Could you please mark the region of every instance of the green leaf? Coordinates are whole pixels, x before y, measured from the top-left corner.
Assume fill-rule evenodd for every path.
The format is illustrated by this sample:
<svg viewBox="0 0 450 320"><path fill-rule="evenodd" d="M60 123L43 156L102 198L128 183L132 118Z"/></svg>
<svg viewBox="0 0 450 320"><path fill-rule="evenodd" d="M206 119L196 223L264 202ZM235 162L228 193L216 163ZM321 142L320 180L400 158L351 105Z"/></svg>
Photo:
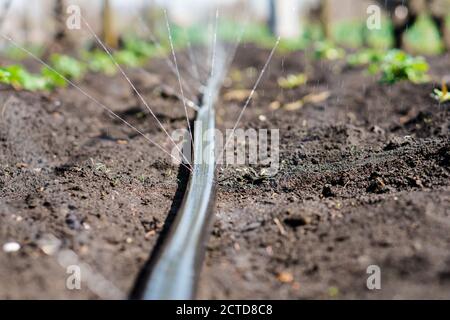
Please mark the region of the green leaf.
<svg viewBox="0 0 450 320"><path fill-rule="evenodd" d="M126 51L132 53L138 58L150 58L156 55L157 55L158 50L157 50L156 46L146 41L141 40L136 38L128 37L127 37L124 42L124 47Z"/></svg>
<svg viewBox="0 0 450 320"><path fill-rule="evenodd" d="M374 64L378 63L383 60L383 55L381 51L374 49L362 49L356 53L352 54L347 57L347 63L351 66L360 66Z"/></svg>
<svg viewBox="0 0 450 320"><path fill-rule="evenodd" d="M41 70L41 73L43 77L46 81L46 89L51 90L52 90L58 87L66 87L67 85L67 81L57 72L46 67Z"/></svg>
<svg viewBox="0 0 450 320"><path fill-rule="evenodd" d="M8 84L8 85L10 84L10 80L11 74L9 71L2 67L0 67L0 83Z"/></svg>
<svg viewBox="0 0 450 320"><path fill-rule="evenodd" d="M429 81L429 77L427 74L429 67L427 61L422 57L413 57L400 50L393 49L389 51L381 62L379 68L381 72L381 82L392 84L402 80L407 80L414 83L421 83Z"/></svg>
<svg viewBox="0 0 450 320"><path fill-rule="evenodd" d="M85 73L86 67L83 63L73 58L66 55L61 55L55 54L51 56L50 61L53 68L62 75L67 78L75 80L79 80L83 77Z"/></svg>
<svg viewBox="0 0 450 320"><path fill-rule="evenodd" d="M445 92L436 88L433 93L432 95L431 93L432 98L436 100L440 103L443 103L450 102L450 92Z"/></svg>
<svg viewBox="0 0 450 320"><path fill-rule="evenodd" d="M40 77L41 76L34 75L30 73L21 66L19 65L12 65L3 69L10 74L8 82L16 89L24 89L32 91L41 90L45 89L45 80Z"/></svg>
<svg viewBox="0 0 450 320"><path fill-rule="evenodd" d="M302 73L294 75L290 75L285 78L283 77L278 79L278 83L281 88L286 89L294 89L302 85L306 84L307 80L307 78L306 74Z"/></svg>
<svg viewBox="0 0 450 320"><path fill-rule="evenodd" d="M98 50L94 50L96 51L90 52L86 51L81 54L86 62L87 60L88 67L91 71L99 73L104 73L110 76L115 75L117 71L117 69L114 63L109 56L110 55Z"/></svg>
<svg viewBox="0 0 450 320"><path fill-rule="evenodd" d="M121 50L114 53L114 58L118 64L127 66L132 67L137 67L141 65L141 59L133 52L131 51Z"/></svg>
<svg viewBox="0 0 450 320"><path fill-rule="evenodd" d="M63 78L53 71L48 68L44 68L40 74L33 74L28 72L25 68L20 65L12 65L0 69L0 82L11 85L16 89L21 90L23 89L31 91L51 90L57 87L65 86L66 82Z"/></svg>
<svg viewBox="0 0 450 320"><path fill-rule="evenodd" d="M314 55L316 59L336 60L342 58L346 55L345 54L344 50L335 46L332 42L328 41L320 41L315 44L314 51Z"/></svg>

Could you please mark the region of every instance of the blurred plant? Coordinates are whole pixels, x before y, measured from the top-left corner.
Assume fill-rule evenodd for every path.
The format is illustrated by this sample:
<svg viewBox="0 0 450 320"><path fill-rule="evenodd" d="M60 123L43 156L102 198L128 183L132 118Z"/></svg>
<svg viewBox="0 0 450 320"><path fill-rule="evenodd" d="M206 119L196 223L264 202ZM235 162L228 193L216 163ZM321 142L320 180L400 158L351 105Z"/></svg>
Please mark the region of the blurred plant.
<svg viewBox="0 0 450 320"><path fill-rule="evenodd" d="M143 60L139 58L134 52L125 50L118 50L120 51L116 51L113 55L114 58L118 64L123 65L130 67L137 67L141 65Z"/></svg>
<svg viewBox="0 0 450 320"><path fill-rule="evenodd" d="M335 46L332 42L328 41L320 41L315 43L314 48L314 57L317 59L335 60L343 58L345 55L345 51L342 49Z"/></svg>
<svg viewBox="0 0 450 320"><path fill-rule="evenodd" d="M143 58L150 58L158 54L158 50L155 45L152 44L146 41L133 37L126 37L124 40L124 49L129 52L133 53L136 57L140 59Z"/></svg>
<svg viewBox="0 0 450 320"><path fill-rule="evenodd" d="M0 82L6 84L13 86L17 90L21 90L23 89L31 91L45 90L49 90L55 87L61 85L61 81L57 82L53 81L56 79L48 78L45 74L41 75L37 75L29 73L25 68L20 65L13 65L9 66L0 68Z"/></svg>
<svg viewBox="0 0 450 320"><path fill-rule="evenodd" d="M378 69L381 73L381 82L391 84L395 83L402 80L407 80L413 83L421 83L429 81L429 77L427 73L429 66L425 59L422 57L414 57L400 50L394 49L388 52L379 65ZM374 68L373 72L377 71Z"/></svg>
<svg viewBox="0 0 450 320"><path fill-rule="evenodd" d="M381 29L377 29L369 30L364 23L363 32L363 36L367 45L372 48L386 50L393 47L394 43L394 27L391 19L383 18L381 25Z"/></svg>
<svg viewBox="0 0 450 320"><path fill-rule="evenodd" d="M442 104L443 103L450 102L450 94L447 87L446 83L443 80L441 90L435 88L431 96L440 103Z"/></svg>
<svg viewBox="0 0 450 320"><path fill-rule="evenodd" d="M44 89L36 89L39 90L52 90L59 87L65 87L67 86L67 82L65 78L59 73L54 70L44 67L41 71L42 76L45 81L46 85Z"/></svg>
<svg viewBox="0 0 450 320"><path fill-rule="evenodd" d="M307 76L303 73L301 73L294 75L295 74L288 75L286 78L282 77L278 79L278 83L281 88L286 89L294 89L302 85L306 84L307 80Z"/></svg>
<svg viewBox="0 0 450 320"><path fill-rule="evenodd" d="M193 45L198 44L207 44L210 40L210 36L205 28L200 25L195 25L188 27L184 27L173 24L170 29L171 29L171 36L173 43L174 49L181 49L186 48L189 44ZM160 25L164 27L159 30L155 30L154 32L161 46L169 52L170 52L171 48L170 42L168 37L167 30L165 23Z"/></svg>
<svg viewBox="0 0 450 320"><path fill-rule="evenodd" d="M0 68L0 83L9 84L10 84L10 80L11 74L6 68Z"/></svg>
<svg viewBox="0 0 450 320"><path fill-rule="evenodd" d="M24 60L29 57L29 54L21 49L14 46L6 46L3 51L2 54L6 57L11 60L17 61L21 61ZM43 55L44 49L42 46L34 45L29 45L31 46L26 46L27 51L28 51L39 57Z"/></svg>
<svg viewBox="0 0 450 320"><path fill-rule="evenodd" d="M113 55L118 64L127 66L132 67L138 67L144 64L146 60L159 54L158 49L155 45L146 41L133 37L127 37L124 41L124 49L117 51Z"/></svg>
<svg viewBox="0 0 450 320"><path fill-rule="evenodd" d="M359 21L346 21L342 22L333 24L333 28L331 30L332 34L331 36L334 41L339 44L346 47L356 48L360 47L364 44L363 33L363 29L366 28L366 24Z"/></svg>
<svg viewBox="0 0 450 320"><path fill-rule="evenodd" d="M418 17L418 18L415 24L408 29L405 36L405 42L410 51L427 55L433 55L441 53L443 50L443 44L442 39L440 39L439 31L429 15L423 14Z"/></svg>
<svg viewBox="0 0 450 320"><path fill-rule="evenodd" d="M281 39L278 47L277 50L282 53L286 53L293 52L301 50L303 50L307 47L308 43L304 38L300 38L296 39ZM273 44L276 40L277 39L273 39L272 46L273 48Z"/></svg>
<svg viewBox="0 0 450 320"><path fill-rule="evenodd" d="M80 80L84 76L86 69L86 65L83 63L67 55L53 54L50 58L50 63L53 68L59 73L66 78L76 80Z"/></svg>
<svg viewBox="0 0 450 320"><path fill-rule="evenodd" d="M220 38L227 41L236 42L239 38L244 43L253 43L260 47L270 49L272 48L277 39L271 32L269 27L265 24L256 22L238 23L233 20L226 20L226 19L220 22L218 31ZM281 39L277 51L279 52L286 53L305 49L316 41L322 41L324 38L323 31L319 23L306 22L303 27L303 32L299 37L291 39Z"/></svg>
<svg viewBox="0 0 450 320"><path fill-rule="evenodd" d="M271 48L276 40L271 33L269 28L265 25L262 25L254 23L252 24L245 25L245 29L242 36L242 41L249 43L254 43L263 47L267 48ZM234 33L239 35L239 32Z"/></svg>
<svg viewBox="0 0 450 320"><path fill-rule="evenodd" d="M85 51L81 52L81 61L67 55L57 54L50 55L49 64L52 67L43 67L40 74L33 74L29 72L22 66L18 64L4 67L0 67L0 83L11 85L17 90L25 89L30 91L47 90L52 90L59 87L64 87L68 84L66 79L73 80L81 80L84 76L87 70L102 73L111 76L117 73L116 65L108 54L98 49L91 51ZM123 49L114 52L113 56L118 64L133 67L138 67L144 63L147 58L156 55L156 49L154 45L139 39L127 38Z"/></svg>
<svg viewBox="0 0 450 320"><path fill-rule="evenodd" d="M114 63L111 59L108 54L99 50L95 50L90 52L86 51L82 52L83 60L87 61L88 67L90 71L98 73L103 73L110 76L115 75L117 71L117 69Z"/></svg>
<svg viewBox="0 0 450 320"><path fill-rule="evenodd" d="M384 55L383 54L380 50L369 48L365 48L353 54L350 54L347 58L347 63L351 66L362 66L380 63L383 59Z"/></svg>
<svg viewBox="0 0 450 320"><path fill-rule="evenodd" d="M385 49L392 47L393 43L393 29L392 22L388 19L384 18L381 24L381 29L377 29L369 30L366 25L366 21L346 21L333 24L332 35L333 42L346 47L355 48L359 48L366 45L372 48Z"/></svg>

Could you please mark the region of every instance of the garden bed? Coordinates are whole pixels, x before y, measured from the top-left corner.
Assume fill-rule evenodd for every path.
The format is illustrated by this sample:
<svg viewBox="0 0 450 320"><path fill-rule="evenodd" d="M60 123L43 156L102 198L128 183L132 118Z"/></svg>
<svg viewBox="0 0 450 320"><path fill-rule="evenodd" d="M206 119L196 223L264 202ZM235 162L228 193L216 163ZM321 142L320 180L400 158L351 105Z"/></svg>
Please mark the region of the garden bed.
<svg viewBox="0 0 450 320"><path fill-rule="evenodd" d="M335 62L308 62L301 53L276 57L241 125L245 128L280 128L281 168L276 177L260 180L252 179L245 171L227 168L219 176L220 185L217 197L216 222L208 248L207 258L201 279L200 298L246 299L251 298L287 299L300 298L447 298L450 287L450 232L450 151L448 106L439 106L430 96L434 85L401 82L391 86L378 83L377 78L365 75L363 70L344 68ZM235 68L260 67L269 53L248 46L238 53ZM311 78L308 85L295 90L281 90L277 84L278 77L306 71ZM273 108L285 105L312 93L319 94L329 90L330 96L327 100L291 111ZM365 282L369 276L366 271L370 264L381 267L382 290L369 291ZM429 59L432 77L438 80L449 67L448 56ZM239 104L223 103L220 108L224 128L233 123L239 110ZM244 86L251 87L253 82L249 79Z"/></svg>
<svg viewBox="0 0 450 320"><path fill-rule="evenodd" d="M392 86L383 85L360 69L351 69L338 62L309 60L302 53L276 54L240 125L245 128L280 128L280 170L274 178L254 179L242 168L231 167L219 168L215 222L200 280L199 298L446 298L450 287L450 179L449 106L441 106L429 97L434 85L400 82ZM73 89L59 89L51 94L19 92L1 87L0 164L0 243L17 242L22 246L17 252L0 252L0 298L111 298L97 294L84 285L80 291L66 289L67 273L57 258L58 254L47 240L50 234L59 240L58 250L70 249L96 273L102 275L124 299L130 292L139 273L157 243L165 223L169 224L180 202L185 178L167 155ZM110 77L90 74L81 87L168 150L171 142L145 110L121 75ZM177 83L161 61L153 61L148 73L133 71L132 78L168 131L186 126L183 108L179 100L158 90L161 84L177 88ZM217 106L217 120L219 128L232 128L244 101L231 102L223 97L234 89L251 88L269 53L251 45L239 49L229 75L241 69L241 77L227 79L222 98ZM277 83L278 77L307 70L309 83L295 90L282 90ZM368 291L366 268L373 264L380 266L382 274L382 291ZM429 58L432 75L439 79L450 66L448 56ZM309 94L325 94L330 97L298 107L282 107Z"/></svg>
<svg viewBox="0 0 450 320"><path fill-rule="evenodd" d="M165 153L73 88L62 89L50 94L18 92L2 87L2 114L0 132L1 145L0 196L1 242L19 242L22 247L18 252L10 253L1 252L0 275L1 283L0 298L126 298L157 240L172 206L178 204L182 196L178 194L178 168ZM81 87L164 148L170 150L171 146L164 133L135 96L128 83L119 76L90 75ZM186 124L184 112L176 99L162 97L157 88L165 80L154 74L134 71L131 78L169 132ZM68 275L57 259L62 250L72 250L77 254L80 263L86 263L96 275L102 276L107 282L118 289L114 295L93 293L84 282L81 291L66 289L66 280ZM62 242L56 246L54 238ZM154 68L164 69L162 64Z"/></svg>

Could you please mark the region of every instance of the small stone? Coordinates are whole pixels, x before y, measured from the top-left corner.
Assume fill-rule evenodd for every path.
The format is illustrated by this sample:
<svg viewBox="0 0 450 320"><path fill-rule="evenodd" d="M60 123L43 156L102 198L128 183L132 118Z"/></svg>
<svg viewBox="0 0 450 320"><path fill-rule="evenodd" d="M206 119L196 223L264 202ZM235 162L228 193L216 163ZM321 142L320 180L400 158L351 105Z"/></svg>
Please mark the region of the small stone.
<svg viewBox="0 0 450 320"><path fill-rule="evenodd" d="M25 163L16 163L16 168L21 169L30 167L29 166L29 165Z"/></svg>
<svg viewBox="0 0 450 320"><path fill-rule="evenodd" d="M273 102L269 105L270 109L275 110L276 110L280 109L281 105L279 101L275 101Z"/></svg>
<svg viewBox="0 0 450 320"><path fill-rule="evenodd" d="M358 117L354 114L356 113L350 112L346 114L348 115L347 116L350 123L352 123L356 122L357 118Z"/></svg>
<svg viewBox="0 0 450 320"><path fill-rule="evenodd" d="M84 255L88 253L89 251L89 247L86 245L84 245L80 247L79 252L82 255Z"/></svg>
<svg viewBox="0 0 450 320"><path fill-rule="evenodd" d="M149 231L145 234L145 238L148 239L152 237L156 234L156 231L155 230L151 230Z"/></svg>
<svg viewBox="0 0 450 320"><path fill-rule="evenodd" d="M44 234L38 241L37 239L37 244L40 249L47 255L53 255L58 252L61 246L61 240L60 240L53 235L51 234Z"/></svg>
<svg viewBox="0 0 450 320"><path fill-rule="evenodd" d="M126 243L129 244L133 243L133 239L130 237L129 236L126 240Z"/></svg>
<svg viewBox="0 0 450 320"><path fill-rule="evenodd" d="M265 115L261 115L258 117L261 122L263 122L267 121L267 117Z"/></svg>
<svg viewBox="0 0 450 320"><path fill-rule="evenodd" d="M420 188L424 188L424 186L421 180L419 179L413 179L413 186L416 187Z"/></svg>
<svg viewBox="0 0 450 320"><path fill-rule="evenodd" d="M384 148L385 151L389 151L394 150L400 147L410 144L412 140L410 136L405 136L403 137L392 137L388 142Z"/></svg>
<svg viewBox="0 0 450 320"><path fill-rule="evenodd" d="M380 127L376 125L374 125L371 129L371 131L375 133L376 134L380 135L384 135L385 134L385 130Z"/></svg>
<svg viewBox="0 0 450 320"><path fill-rule="evenodd" d="M422 188L424 188L422 181L419 179L418 178L415 182L417 186L417 187Z"/></svg>
<svg viewBox="0 0 450 320"><path fill-rule="evenodd" d="M278 280L283 283L292 283L294 279L292 273L286 271L282 271L284 272L279 273L277 277Z"/></svg>
<svg viewBox="0 0 450 320"><path fill-rule="evenodd" d="M357 260L360 265L364 267L369 266L371 264L372 260L370 257L371 256L366 255L362 255L358 257Z"/></svg>
<svg viewBox="0 0 450 320"><path fill-rule="evenodd" d="M19 251L21 247L19 243L15 242L8 242L3 245L3 251L7 253L10 253Z"/></svg>

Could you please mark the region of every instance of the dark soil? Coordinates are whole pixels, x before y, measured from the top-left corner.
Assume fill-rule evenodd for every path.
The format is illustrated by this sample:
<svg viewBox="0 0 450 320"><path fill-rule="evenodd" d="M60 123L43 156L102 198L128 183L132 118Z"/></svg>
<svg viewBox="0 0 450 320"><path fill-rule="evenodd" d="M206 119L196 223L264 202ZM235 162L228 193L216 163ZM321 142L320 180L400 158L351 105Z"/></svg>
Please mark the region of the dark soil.
<svg viewBox="0 0 450 320"><path fill-rule="evenodd" d="M248 179L241 168L227 167L220 172L215 225L208 247L206 263L201 277L200 298L240 299L253 298L287 299L298 298L448 298L450 290L450 145L449 137L450 119L447 106L440 106L429 97L434 85L401 83L391 86L382 85L359 70L343 69L338 63L316 62L306 64L302 53L276 57L241 125L245 128L280 128L281 167L277 176L263 180ZM309 94L330 91L331 95L327 101L307 105L295 111L273 110L271 102L289 103ZM244 70L249 67L260 69L269 54L248 46L238 53L235 67ZM310 84L299 89L284 91L277 86L278 76L307 71ZM242 104L222 103L220 121L225 128L232 127ZM378 265L381 269L382 290L367 290L368 265ZM448 56L430 59L434 78L439 79L450 66ZM254 79L244 77L243 84L232 83L232 87L252 87Z"/></svg>
<svg viewBox="0 0 450 320"><path fill-rule="evenodd" d="M5 88L1 90L0 165L0 244L12 241L20 243L22 247L20 251L13 253L0 252L0 298L126 298L134 284L135 279L155 244L173 204L180 200L175 197L178 186L178 168L165 153L74 89L62 90L51 95L16 92ZM88 77L82 88L167 150L172 148L170 141L134 95L129 85L119 76L112 78L97 75ZM155 113L169 132L187 126L182 109L170 107L178 102L170 98L162 98L158 89L165 80L152 73L142 74L136 71L132 78L136 84L146 83L139 88ZM78 256L78 262L87 264L95 275L103 277L115 290L91 289L98 281L85 282L80 290L66 290L66 270L59 262L59 253L72 249ZM53 236L61 241L58 251L46 256L42 249Z"/></svg>
<svg viewBox="0 0 450 320"><path fill-rule="evenodd" d="M246 111L240 128L280 128L280 170L275 177L251 179L243 168L229 167L219 168L215 220L201 277L199 298L448 298L450 290L450 154L448 106L440 106L430 99L433 84L417 85L402 82L392 86L383 86L360 70L350 70L335 62L311 62L299 53L275 56L254 100ZM74 89L61 90L52 94L35 94L0 88L0 245L14 240L22 245L18 252L0 252L0 298L125 298L156 244L167 218L176 212L181 196L177 191L183 183L177 167L166 154ZM111 78L92 74L81 87L166 149L172 148L169 140L119 75ZM177 82L159 62L155 62L148 73L132 71L132 78L168 131L187 126L180 101L169 94L161 94L161 83L177 89ZM251 88L269 52L249 46L241 49L231 70L240 70L241 79L227 79L223 94L235 89ZM67 274L58 258L63 250L71 250L98 275L117 290L103 290L94 283L83 283L80 291L66 289ZM218 126L231 129L244 103L221 100L218 105ZM277 84L278 76L305 71L309 74L309 84L294 90L281 90ZM274 100L284 105L310 94L330 91L328 100L307 104L295 111L274 108ZM371 291L366 288L367 267L374 264L381 268L382 290ZM433 74L437 80L450 68L449 57L430 58ZM56 251L48 252L44 246L51 235L61 241Z"/></svg>

